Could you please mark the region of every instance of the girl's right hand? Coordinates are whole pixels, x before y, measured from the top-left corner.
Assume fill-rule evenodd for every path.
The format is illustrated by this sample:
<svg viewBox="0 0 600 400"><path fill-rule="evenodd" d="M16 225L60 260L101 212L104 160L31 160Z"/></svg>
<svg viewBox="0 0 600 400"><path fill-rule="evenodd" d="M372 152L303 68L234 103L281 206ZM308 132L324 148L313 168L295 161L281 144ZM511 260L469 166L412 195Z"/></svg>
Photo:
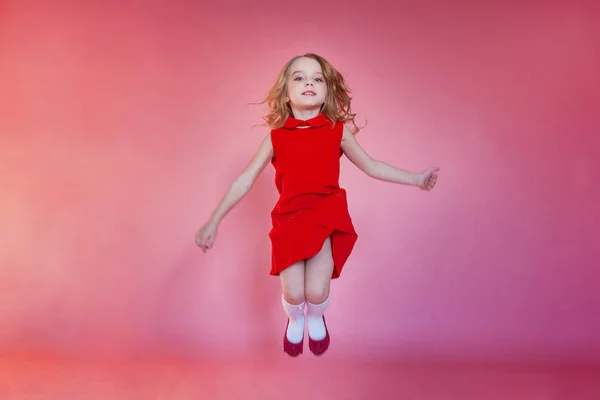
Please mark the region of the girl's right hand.
<svg viewBox="0 0 600 400"><path fill-rule="evenodd" d="M212 246L216 238L217 230L217 226L211 222L207 222L196 234L195 239L196 244L200 247L205 254Z"/></svg>

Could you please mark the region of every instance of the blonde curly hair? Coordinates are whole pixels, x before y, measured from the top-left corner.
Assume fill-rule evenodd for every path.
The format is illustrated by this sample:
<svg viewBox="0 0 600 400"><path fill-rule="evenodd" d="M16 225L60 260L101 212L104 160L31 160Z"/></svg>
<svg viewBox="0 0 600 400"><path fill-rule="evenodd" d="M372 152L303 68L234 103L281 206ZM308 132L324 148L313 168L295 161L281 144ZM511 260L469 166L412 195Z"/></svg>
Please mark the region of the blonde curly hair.
<svg viewBox="0 0 600 400"><path fill-rule="evenodd" d="M328 93L323 105L321 111L334 125L339 121L351 124L351 131L356 135L360 130L354 121L356 114L352 113L351 104L350 90L344 78L340 72L333 67L333 65L324 58L314 53L307 53L307 54L296 56L289 60L281 70L274 84L268 92L263 101L257 104L267 104L269 109L268 113L262 117L268 126L272 129L277 129L284 125L285 121L292 115L292 111L286 99L288 86L287 84L292 63L298 59L304 57L312 58L320 64L327 87Z"/></svg>

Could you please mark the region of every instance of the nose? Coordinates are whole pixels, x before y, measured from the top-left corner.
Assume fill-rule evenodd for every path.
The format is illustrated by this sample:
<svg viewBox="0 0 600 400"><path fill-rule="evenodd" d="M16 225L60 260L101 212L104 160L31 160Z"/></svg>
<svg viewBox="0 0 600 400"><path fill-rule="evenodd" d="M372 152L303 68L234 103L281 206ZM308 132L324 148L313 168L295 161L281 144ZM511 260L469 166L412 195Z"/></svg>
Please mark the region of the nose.
<svg viewBox="0 0 600 400"><path fill-rule="evenodd" d="M313 86L313 85L312 81L311 81L307 79L305 83L305 86Z"/></svg>

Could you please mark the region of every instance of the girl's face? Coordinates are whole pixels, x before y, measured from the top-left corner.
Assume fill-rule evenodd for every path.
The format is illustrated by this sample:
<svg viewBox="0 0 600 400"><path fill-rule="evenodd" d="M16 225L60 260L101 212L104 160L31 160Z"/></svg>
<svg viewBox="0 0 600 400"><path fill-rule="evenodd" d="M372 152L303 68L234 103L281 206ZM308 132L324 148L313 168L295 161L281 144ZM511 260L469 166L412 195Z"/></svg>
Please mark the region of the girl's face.
<svg viewBox="0 0 600 400"><path fill-rule="evenodd" d="M287 99L291 104L292 109L307 111L310 110L319 110L325 101L327 94L327 85L323 76L321 67L317 60L306 57L301 57L292 63L289 70Z"/></svg>

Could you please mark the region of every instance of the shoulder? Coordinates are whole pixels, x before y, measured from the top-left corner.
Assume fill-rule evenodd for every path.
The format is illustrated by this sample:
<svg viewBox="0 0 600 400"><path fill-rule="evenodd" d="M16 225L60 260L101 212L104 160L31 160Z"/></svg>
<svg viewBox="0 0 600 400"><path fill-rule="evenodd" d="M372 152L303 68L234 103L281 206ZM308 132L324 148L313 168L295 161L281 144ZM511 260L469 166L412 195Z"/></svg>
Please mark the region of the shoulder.
<svg viewBox="0 0 600 400"><path fill-rule="evenodd" d="M269 131L265 137L265 141L266 140L270 141L273 144L275 144L283 140L284 140L285 136L284 134L286 129L284 127L280 127L278 128L274 128Z"/></svg>
<svg viewBox="0 0 600 400"><path fill-rule="evenodd" d="M270 132L263 137L263 138L258 148L257 152L257 156L265 160L272 158L274 154L274 149Z"/></svg>
<svg viewBox="0 0 600 400"><path fill-rule="evenodd" d="M262 141L262 145L267 147L271 147L272 149L272 132L268 132L264 137Z"/></svg>
<svg viewBox="0 0 600 400"><path fill-rule="evenodd" d="M287 127L283 124L281 124L281 125L273 127L270 128L269 135L270 137L274 137L279 135L282 133L288 132L294 129Z"/></svg>
<svg viewBox="0 0 600 400"><path fill-rule="evenodd" d="M345 123L342 121L339 122L342 124L342 140L344 141L353 140L355 139L354 134L351 127L350 127L348 123Z"/></svg>

